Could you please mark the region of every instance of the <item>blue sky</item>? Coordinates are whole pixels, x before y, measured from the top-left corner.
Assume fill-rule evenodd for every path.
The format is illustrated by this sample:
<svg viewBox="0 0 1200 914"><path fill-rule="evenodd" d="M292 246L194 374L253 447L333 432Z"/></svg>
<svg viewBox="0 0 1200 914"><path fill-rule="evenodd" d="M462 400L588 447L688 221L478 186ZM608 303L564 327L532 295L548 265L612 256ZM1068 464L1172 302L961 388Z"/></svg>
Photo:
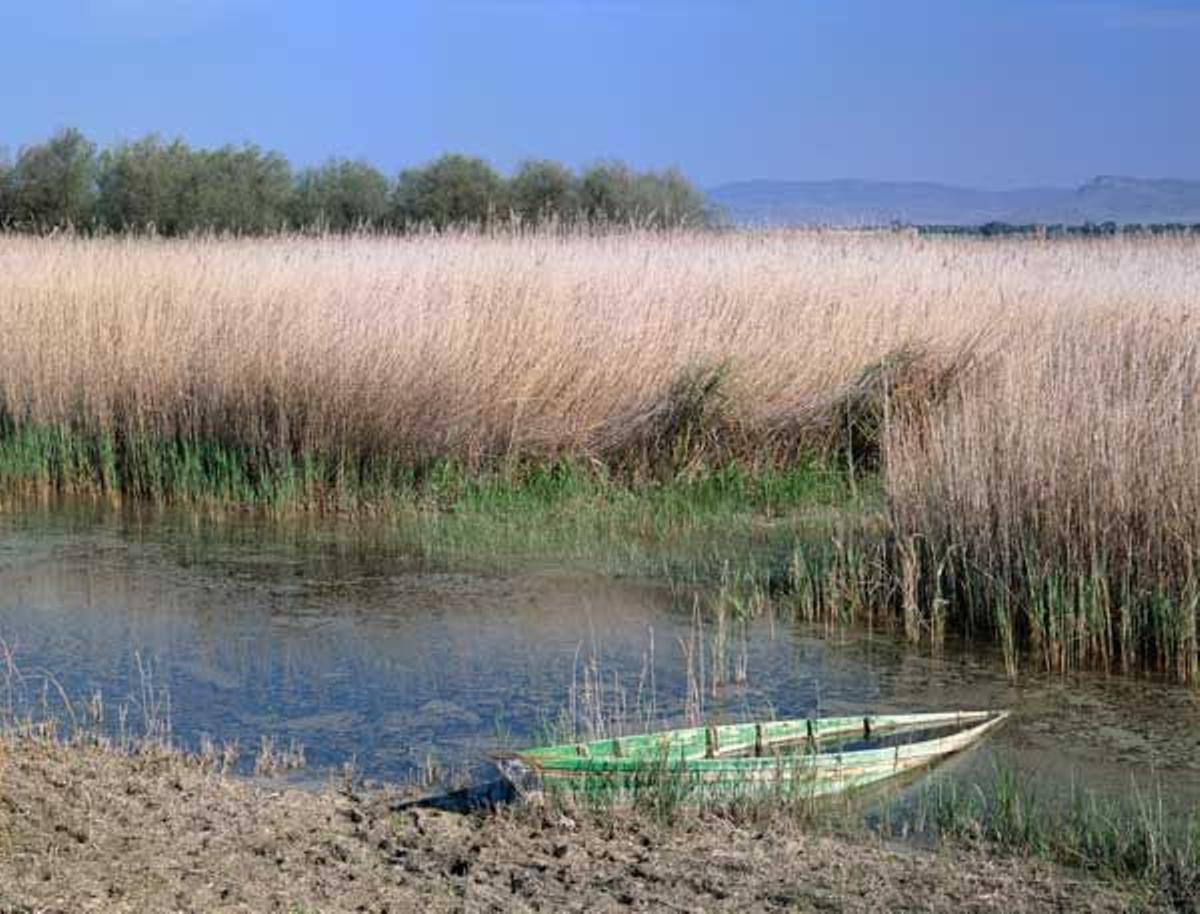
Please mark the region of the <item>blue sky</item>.
<svg viewBox="0 0 1200 914"><path fill-rule="evenodd" d="M102 145L154 131L204 145L253 141L307 165L333 154L367 158L390 172L447 151L475 152L505 171L526 156L546 156L577 165L614 155L643 168L677 165L705 186L749 177L916 179L994 187L1079 183L1099 173L1200 178L1200 2L1096 0L445 0L430 3L393 0L6 0L0 4L0 143L12 151L65 125L78 126Z"/></svg>

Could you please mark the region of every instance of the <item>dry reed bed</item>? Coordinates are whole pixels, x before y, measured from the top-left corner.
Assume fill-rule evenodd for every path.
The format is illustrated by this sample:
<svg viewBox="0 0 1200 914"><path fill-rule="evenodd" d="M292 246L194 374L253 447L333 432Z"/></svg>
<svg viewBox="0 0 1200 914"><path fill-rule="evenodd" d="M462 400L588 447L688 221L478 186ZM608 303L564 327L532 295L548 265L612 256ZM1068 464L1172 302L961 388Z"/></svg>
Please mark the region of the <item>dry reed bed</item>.
<svg viewBox="0 0 1200 914"><path fill-rule="evenodd" d="M1013 325L1007 345L983 366L961 378L952 397L937 409L918 411L889 427L885 445L894 530L925 566L925 601L938 600L934 569L941 568L943 596L952 596L959 613L999 629L1012 667L1018 642L1028 641L1043 667L1068 670L1089 663L1126 670L1142 665L1190 679L1200 673L1196 622L1200 591L1200 324L1184 302L1162 295L1122 309L1058 310L1033 323ZM1200 276L1192 276L1189 293L1200 296Z"/></svg>
<svg viewBox="0 0 1200 914"><path fill-rule="evenodd" d="M945 608L962 625L999 633L1010 654L1027 642L1052 669L1089 662L1196 674L1200 476L1199 358L1200 242L1183 237L1055 240L929 239L894 233L746 233L725 234L232 240L0 239L0 422L10 436L24 428L61 426L118 443L143 439L222 444L249 453L265 464L317 453L337 472L382 460L409 467L444 457L470 467L528 458L566 458L643 469L665 461L672 471L732 458L758 467L809 450L875 449L883 464L895 544L881 589L911 620L910 632L940 631Z"/></svg>
<svg viewBox="0 0 1200 914"><path fill-rule="evenodd" d="M659 435L688 373L727 367L714 419L745 455L818 429L865 368L900 350L915 349L955 365L981 331L1063 310L1077 315L1182 300L1192 245L929 241L890 235L755 234L651 236L357 239L170 242L166 241L0 238L0 404L16 421L125 428L259 446L352 455L384 451L421 457L450 455L470 462L497 456L621 453Z"/></svg>

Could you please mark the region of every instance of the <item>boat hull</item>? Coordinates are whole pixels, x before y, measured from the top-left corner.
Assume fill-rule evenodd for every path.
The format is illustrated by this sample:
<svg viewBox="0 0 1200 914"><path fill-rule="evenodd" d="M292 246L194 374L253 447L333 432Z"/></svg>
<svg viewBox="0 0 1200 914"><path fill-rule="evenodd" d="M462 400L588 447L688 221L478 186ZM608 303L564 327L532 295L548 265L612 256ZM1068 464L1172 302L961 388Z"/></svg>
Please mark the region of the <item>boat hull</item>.
<svg viewBox="0 0 1200 914"><path fill-rule="evenodd" d="M865 787L929 765L971 746L1006 719L1009 712L956 712L948 714L907 715L772 722L765 724L682 730L617 740L608 740L541 748L497 759L502 774L522 794L549 792L579 800L625 805L644 799L701 802L772 796L801 799L825 796ZM854 748L879 733L902 733L906 730L940 728L954 731L879 748ZM851 748L829 745L830 741L849 739Z"/></svg>

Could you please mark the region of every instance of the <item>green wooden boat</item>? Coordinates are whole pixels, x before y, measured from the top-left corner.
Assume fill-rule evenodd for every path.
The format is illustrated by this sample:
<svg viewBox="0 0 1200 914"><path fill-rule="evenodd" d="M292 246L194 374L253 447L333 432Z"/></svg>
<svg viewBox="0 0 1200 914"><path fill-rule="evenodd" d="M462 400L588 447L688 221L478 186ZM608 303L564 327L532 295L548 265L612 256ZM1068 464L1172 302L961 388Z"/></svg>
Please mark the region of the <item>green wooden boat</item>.
<svg viewBox="0 0 1200 914"><path fill-rule="evenodd" d="M520 795L537 795L544 791L619 805L666 796L686 802L778 795L802 798L827 795L865 786L926 766L972 745L1010 716L1008 711L962 711L954 712L804 719L693 728L528 749L495 757L499 769Z"/></svg>

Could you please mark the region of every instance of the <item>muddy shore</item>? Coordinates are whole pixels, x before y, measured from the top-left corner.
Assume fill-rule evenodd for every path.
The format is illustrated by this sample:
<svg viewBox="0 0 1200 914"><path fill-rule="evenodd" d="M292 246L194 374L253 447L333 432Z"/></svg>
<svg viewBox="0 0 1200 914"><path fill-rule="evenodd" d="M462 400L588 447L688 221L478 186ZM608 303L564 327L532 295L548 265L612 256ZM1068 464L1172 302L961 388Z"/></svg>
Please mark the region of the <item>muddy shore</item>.
<svg viewBox="0 0 1200 914"><path fill-rule="evenodd" d="M163 750L125 753L94 745L66 745L42 737L0 735L0 912L299 912L670 911L1002 911L1006 912L1167 910L1143 887L1114 885L1041 862L988 855L984 849L921 850L884 844L869 836L833 837L782 824L769 828L735 824L715 817L695 818L669 828L630 814L604 822L531 808L467 815L404 805L400 792L329 787L319 791L273 790L215 769L194 758Z"/></svg>

